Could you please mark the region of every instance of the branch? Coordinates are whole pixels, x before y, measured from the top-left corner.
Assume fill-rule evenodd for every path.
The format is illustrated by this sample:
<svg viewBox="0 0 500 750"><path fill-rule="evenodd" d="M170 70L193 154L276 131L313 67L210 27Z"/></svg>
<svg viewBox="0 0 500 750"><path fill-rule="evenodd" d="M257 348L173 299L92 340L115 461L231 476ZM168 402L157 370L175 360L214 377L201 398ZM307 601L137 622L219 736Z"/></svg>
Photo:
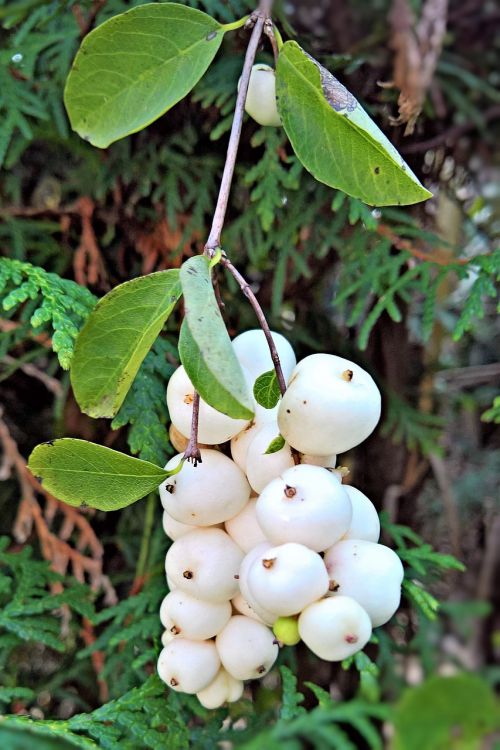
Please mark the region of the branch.
<svg viewBox="0 0 500 750"><path fill-rule="evenodd" d="M260 0L258 8L250 17L246 24L247 28L253 27L246 53L239 86L223 172L210 232L203 251L210 259L214 256L221 243L221 234L225 219L241 134L244 114L244 107L252 68L259 43L265 26L270 16L273 0ZM189 442L184 454L184 458L196 464L202 461L198 445L199 395L195 391L194 395L191 431ZM268 327L260 307L258 307L268 332ZM281 377L284 385L283 377L281 372Z"/></svg>
<svg viewBox="0 0 500 750"><path fill-rule="evenodd" d="M213 253L220 245L220 239L225 217L240 139L244 114L244 108L251 72L258 46L266 21L270 16L270 12L273 0L260 0L258 9L253 13L247 23L247 27L253 25L253 30L247 48L239 86L224 168L216 206L208 239L204 251L211 257Z"/></svg>
<svg viewBox="0 0 500 750"><path fill-rule="evenodd" d="M241 290L249 301L257 317L259 324L262 329L267 341L275 370L281 394L284 395L286 388L286 383L281 366L279 357L269 326L262 309L256 297L249 284L230 261L224 253L220 262L231 274L235 279L239 285Z"/></svg>

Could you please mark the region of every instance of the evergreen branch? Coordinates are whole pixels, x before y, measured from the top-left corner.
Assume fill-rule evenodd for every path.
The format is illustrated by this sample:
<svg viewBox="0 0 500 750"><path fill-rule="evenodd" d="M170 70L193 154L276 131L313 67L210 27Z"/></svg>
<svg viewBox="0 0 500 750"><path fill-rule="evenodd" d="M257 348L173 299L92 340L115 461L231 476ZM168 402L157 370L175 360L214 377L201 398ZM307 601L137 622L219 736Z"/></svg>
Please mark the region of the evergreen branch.
<svg viewBox="0 0 500 750"><path fill-rule="evenodd" d="M69 369L77 336L87 317L98 301L88 290L72 281L61 279L57 274L51 273L28 263L4 258L0 258L0 299L3 310L12 313L30 300L36 302L34 309L30 309L29 324L36 336L48 330L52 336L51 344L63 369Z"/></svg>

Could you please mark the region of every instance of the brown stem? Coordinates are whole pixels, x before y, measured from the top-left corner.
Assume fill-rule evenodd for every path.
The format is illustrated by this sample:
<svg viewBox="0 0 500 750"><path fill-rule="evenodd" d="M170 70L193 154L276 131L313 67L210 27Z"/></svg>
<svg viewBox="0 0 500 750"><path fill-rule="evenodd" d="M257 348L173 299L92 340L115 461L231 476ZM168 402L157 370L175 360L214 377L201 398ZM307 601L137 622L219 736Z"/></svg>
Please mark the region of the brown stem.
<svg viewBox="0 0 500 750"><path fill-rule="evenodd" d="M193 397L193 406L190 437L188 444L184 453L184 458L188 461L192 462L195 466L202 461L200 450L198 444L199 405L200 401L199 393L195 391Z"/></svg>
<svg viewBox="0 0 500 750"><path fill-rule="evenodd" d="M249 301L257 317L259 324L262 329L267 341L277 378L281 394L284 395L286 388L286 383L281 366L279 356L270 329L263 311L256 297L248 283L227 257L223 254L220 262L231 274L235 279L239 285L241 290Z"/></svg>

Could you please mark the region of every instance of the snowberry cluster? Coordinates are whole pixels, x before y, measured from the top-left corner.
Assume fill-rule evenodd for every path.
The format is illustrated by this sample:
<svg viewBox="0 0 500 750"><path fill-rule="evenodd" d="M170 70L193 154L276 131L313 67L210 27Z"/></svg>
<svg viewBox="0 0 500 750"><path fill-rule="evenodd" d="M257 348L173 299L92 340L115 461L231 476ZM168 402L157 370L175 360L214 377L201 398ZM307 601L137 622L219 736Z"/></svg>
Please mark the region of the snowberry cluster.
<svg viewBox="0 0 500 750"><path fill-rule="evenodd" d="M166 556L166 574L170 592L162 603L160 615L165 630L158 665L159 676L174 690L196 694L203 705L211 709L240 698L244 681L263 677L273 666L281 643L292 645L302 639L313 653L328 661L342 660L363 648L371 636L372 628L386 623L399 606L403 567L395 552L378 543L380 528L378 515L371 501L360 490L342 483L342 471L335 468L338 454L355 447L372 432L380 417L380 393L369 374L354 363L337 356L316 353L297 364L294 352L283 335L272 333L288 388L274 410L255 404L255 417L250 423L228 417L200 401L199 434L202 461L198 466L185 462L180 472L168 478L160 487L165 533L174 541ZM184 451L190 430L194 389L183 367L178 368L168 384L167 401L172 422L171 439L177 450ZM250 385L273 366L263 333L255 329L234 338L233 348ZM270 443L280 435L286 440L278 451L266 453ZM182 451L168 462L165 469L174 469L182 459Z"/></svg>

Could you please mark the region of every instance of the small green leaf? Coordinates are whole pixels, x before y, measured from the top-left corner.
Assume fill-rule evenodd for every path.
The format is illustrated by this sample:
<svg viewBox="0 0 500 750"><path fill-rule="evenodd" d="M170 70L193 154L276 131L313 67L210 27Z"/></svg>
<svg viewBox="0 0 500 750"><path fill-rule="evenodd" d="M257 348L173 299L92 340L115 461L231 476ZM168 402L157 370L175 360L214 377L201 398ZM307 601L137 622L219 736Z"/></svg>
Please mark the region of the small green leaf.
<svg viewBox="0 0 500 750"><path fill-rule="evenodd" d="M262 374L255 380L253 391L255 399L259 405L267 409L271 409L275 407L279 401L281 394L275 370L273 369Z"/></svg>
<svg viewBox="0 0 500 750"><path fill-rule="evenodd" d="M215 409L236 419L251 419L253 415L253 405L242 369L235 355L213 291L208 258L201 256L196 256L187 260L181 267L180 276L185 303L185 317L181 329L179 341L179 354L183 365L194 386L204 400Z"/></svg>
<svg viewBox="0 0 500 750"><path fill-rule="evenodd" d="M83 505L106 511L119 509L127 506L154 490L171 474L152 463L131 457L106 447L80 439L64 438L36 446L29 459L28 468L50 494L72 506L79 506Z"/></svg>
<svg viewBox="0 0 500 750"><path fill-rule="evenodd" d="M317 180L375 206L412 204L431 197L431 193L424 188L391 143L375 124L348 90L295 42L287 41L279 53L276 78L278 108L284 127L299 160Z"/></svg>
<svg viewBox="0 0 500 750"><path fill-rule="evenodd" d="M219 49L226 28L206 13L175 3L150 3L130 10L108 20L86 36L75 59L66 84L64 99L72 127L81 137L102 149L117 140L142 129L158 118L189 93L205 72Z"/></svg>
<svg viewBox="0 0 500 750"><path fill-rule="evenodd" d="M174 269L155 273L121 284L101 299L89 316L77 339L71 370L71 381L75 397L82 411L93 417L114 417L120 408L143 361L176 303L181 293L178 271Z"/></svg>
<svg viewBox="0 0 500 750"><path fill-rule="evenodd" d="M272 454L277 452L283 448L285 444L285 438L280 434L271 441L268 447L265 452L265 455Z"/></svg>
<svg viewBox="0 0 500 750"><path fill-rule="evenodd" d="M463 674L451 677L434 676L418 687L408 690L395 708L393 719L395 729L394 750L470 750L487 746L486 737L494 731L500 729L500 716L494 694L488 684L477 675L469 674Z"/></svg>

